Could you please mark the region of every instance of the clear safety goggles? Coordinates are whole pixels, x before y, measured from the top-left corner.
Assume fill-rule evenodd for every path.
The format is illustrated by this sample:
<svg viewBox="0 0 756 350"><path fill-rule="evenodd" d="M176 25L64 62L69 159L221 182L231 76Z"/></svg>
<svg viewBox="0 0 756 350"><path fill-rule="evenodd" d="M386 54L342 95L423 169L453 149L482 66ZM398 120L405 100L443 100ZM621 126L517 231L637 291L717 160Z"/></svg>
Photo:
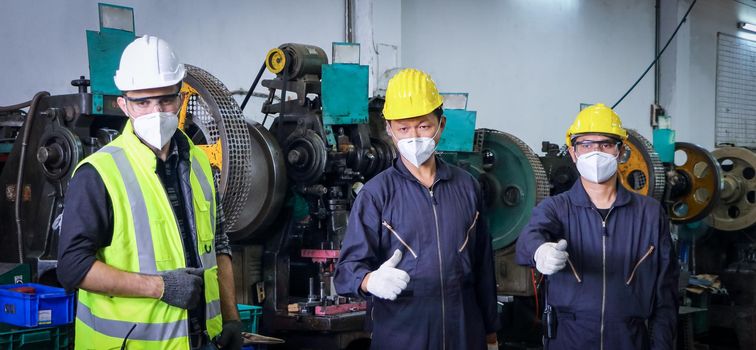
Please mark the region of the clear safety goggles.
<svg viewBox="0 0 756 350"><path fill-rule="evenodd" d="M586 140L572 143L574 146L577 153L582 154L591 152L596 151L600 151L605 153L616 154L622 142L617 140L607 139L609 140Z"/></svg>
<svg viewBox="0 0 756 350"><path fill-rule="evenodd" d="M175 111L179 108L179 104L181 100L181 92L178 93L137 98L133 98L128 96L122 96L129 102L130 102L136 112L141 113L146 113L154 111L158 106L160 111L167 111L171 112Z"/></svg>

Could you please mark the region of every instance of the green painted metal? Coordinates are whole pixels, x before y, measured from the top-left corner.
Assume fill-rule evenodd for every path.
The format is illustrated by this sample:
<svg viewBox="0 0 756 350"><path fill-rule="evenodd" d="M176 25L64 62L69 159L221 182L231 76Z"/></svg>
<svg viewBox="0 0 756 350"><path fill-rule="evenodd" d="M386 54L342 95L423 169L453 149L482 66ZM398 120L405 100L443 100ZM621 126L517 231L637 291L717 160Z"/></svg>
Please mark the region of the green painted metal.
<svg viewBox="0 0 756 350"><path fill-rule="evenodd" d="M135 39L135 32L126 30L105 27L110 23L105 17L104 12L118 10L127 16L131 13L131 24L130 28L134 29L133 20L133 9L115 5L99 4L100 18L100 31L86 31L90 77L91 91L94 95L92 111L96 114L102 114L104 110L103 101L103 95L121 95L120 91L115 85L113 78L120 62L120 57L125 47ZM122 27L130 27L122 23L117 23ZM122 21L129 21L127 17Z"/></svg>
<svg viewBox="0 0 756 350"><path fill-rule="evenodd" d="M8 284L31 283L31 276L30 267L28 264L10 263L0 263L0 285Z"/></svg>
<svg viewBox="0 0 756 350"><path fill-rule="evenodd" d="M10 154L13 148L13 143L0 143L0 154Z"/></svg>
<svg viewBox="0 0 756 350"><path fill-rule="evenodd" d="M675 131L671 129L663 129L659 128L653 130L653 144L654 148L658 154L661 162L666 163L670 163L674 162L675 144Z"/></svg>
<svg viewBox="0 0 756 350"><path fill-rule="evenodd" d="M323 114L323 122L328 134L327 141L330 145L336 145L336 140L329 126L351 124L368 124L368 66L353 64L327 64L322 66L322 78L321 82Z"/></svg>
<svg viewBox="0 0 756 350"><path fill-rule="evenodd" d="M443 152L472 152L476 121L476 111L470 111L462 109L444 109L444 114L446 117L446 126L442 134L438 145L437 150Z"/></svg>
<svg viewBox="0 0 756 350"><path fill-rule="evenodd" d="M492 240L492 246L496 250L506 247L515 242L521 231L528 222L531 216L532 210L540 199L538 194L544 189L539 188L537 178L546 176L543 174L537 174L528 157L518 145L506 134L493 131L484 130L482 147L481 152L462 152L442 153L441 157L446 161L456 165L469 172L479 180L482 190L484 202L484 209L480 216L486 220Z"/></svg>

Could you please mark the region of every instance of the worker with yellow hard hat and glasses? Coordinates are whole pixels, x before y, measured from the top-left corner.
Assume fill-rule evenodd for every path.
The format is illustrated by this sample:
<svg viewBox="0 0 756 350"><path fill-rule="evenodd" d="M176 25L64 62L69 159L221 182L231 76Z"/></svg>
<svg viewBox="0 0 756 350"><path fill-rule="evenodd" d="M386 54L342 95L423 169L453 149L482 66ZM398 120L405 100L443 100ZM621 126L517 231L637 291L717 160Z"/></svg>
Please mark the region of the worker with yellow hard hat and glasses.
<svg viewBox="0 0 756 350"><path fill-rule="evenodd" d="M567 132L566 139L570 154L580 174L580 179L566 192L545 199L534 210L530 221L518 238L516 255L517 263L534 267L546 276L546 302L543 320L545 324L544 344L547 349L605 349L609 350L638 349L673 349L677 317L678 264L669 230L669 222L660 201L631 192L618 183L617 165L624 152L623 143L628 137L616 112L601 103L581 110Z"/></svg>
<svg viewBox="0 0 756 350"><path fill-rule="evenodd" d="M468 172L446 163L433 154L446 124L442 106L442 99L429 75L416 69L404 69L396 74L388 83L383 111L387 131L400 153L391 166L366 183L359 193L352 208L334 279L338 294L368 298L369 319L372 324L372 349L496 349L498 324L493 257L491 240L480 214L482 198L479 184Z"/></svg>

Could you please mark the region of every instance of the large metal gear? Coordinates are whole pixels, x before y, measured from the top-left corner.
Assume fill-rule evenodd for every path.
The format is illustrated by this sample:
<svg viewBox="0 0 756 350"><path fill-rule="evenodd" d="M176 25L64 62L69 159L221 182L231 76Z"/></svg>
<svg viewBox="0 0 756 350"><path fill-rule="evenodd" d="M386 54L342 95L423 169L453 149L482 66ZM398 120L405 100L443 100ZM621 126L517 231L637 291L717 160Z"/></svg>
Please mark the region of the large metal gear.
<svg viewBox="0 0 756 350"><path fill-rule="evenodd" d="M249 184L252 191L248 194L246 203L237 220L237 227L244 228L229 233L230 239L236 241L261 238L265 231L261 230L271 225L276 218L285 198L287 186L286 169L281 149L271 132L259 123L249 121L248 126L250 138L249 150L253 163L251 180Z"/></svg>
<svg viewBox="0 0 756 350"><path fill-rule="evenodd" d="M205 70L191 65L186 65L187 73L185 80L187 86L184 90L186 100L182 109L181 125L196 145L207 145L203 149L207 152L213 166L216 185L221 198L225 216L225 227L230 233L244 229L249 220L240 219L240 214L246 210L247 200L253 181L252 158L249 131L241 111L225 85Z"/></svg>
<svg viewBox="0 0 756 350"><path fill-rule="evenodd" d="M713 150L712 154L720 164L722 173L721 183L722 189L720 199L708 219L708 224L719 230L734 231L752 227L756 222L756 154L749 149L738 147L724 147Z"/></svg>
<svg viewBox="0 0 756 350"><path fill-rule="evenodd" d="M513 243L529 220L533 208L543 199L549 195L549 183L542 165L536 153L525 143L511 134L489 129L477 129L476 138L481 137L483 141L481 147L483 173L479 177L487 210L486 217L492 238L493 249L499 249L505 247Z"/></svg>
<svg viewBox="0 0 756 350"><path fill-rule="evenodd" d="M671 206L669 212L669 216L672 222L679 224L696 221L705 218L713 209L719 198L721 170L718 162L707 150L695 144L683 142L676 142L675 147L676 160L675 165L675 175L669 180Z"/></svg>
<svg viewBox="0 0 756 350"><path fill-rule="evenodd" d="M650 142L636 131L632 129L627 129L628 135L627 143L625 143L626 153L623 160L618 166L618 173L621 184L627 189L636 193L652 197L660 201L663 199L665 186L665 170L658 155Z"/></svg>

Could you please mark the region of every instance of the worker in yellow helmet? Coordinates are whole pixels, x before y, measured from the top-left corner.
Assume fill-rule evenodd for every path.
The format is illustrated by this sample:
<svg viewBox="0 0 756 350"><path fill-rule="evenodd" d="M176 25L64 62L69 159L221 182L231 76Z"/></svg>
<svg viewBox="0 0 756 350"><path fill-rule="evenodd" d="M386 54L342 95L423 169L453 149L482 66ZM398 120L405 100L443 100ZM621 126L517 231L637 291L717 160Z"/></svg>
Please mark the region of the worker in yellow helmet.
<svg viewBox="0 0 756 350"><path fill-rule="evenodd" d="M677 287L679 270L669 230L669 221L659 201L630 191L619 185L617 169L627 135L617 114L602 103L581 110L565 135L570 154L581 176L570 190L542 201L534 210L530 221L517 239L517 263L533 267L546 276L547 287L544 323L551 325L544 338L547 349L610 349L629 350L673 348L677 321Z"/></svg>
<svg viewBox="0 0 756 350"><path fill-rule="evenodd" d="M389 80L383 112L387 131L400 153L393 165L366 183L358 195L350 213L349 222L335 274L334 283L339 294L368 298L372 324L372 349L496 349L498 326L493 256L490 236L480 215L482 199L479 184L468 172L446 163L433 154L446 124L442 106L442 99L429 75L416 69L404 69Z"/></svg>
<svg viewBox="0 0 756 350"><path fill-rule="evenodd" d="M143 36L136 39L125 48L113 80L122 93L117 99L118 106L128 118L120 136L83 160L78 166L69 184L59 240L59 280L67 290L78 289L75 334L75 349L209 349L216 344L225 349L242 349L241 324L236 307L229 240L223 226L223 215L208 158L178 127L178 115L184 96L179 92L187 71L167 42L154 36Z"/></svg>

